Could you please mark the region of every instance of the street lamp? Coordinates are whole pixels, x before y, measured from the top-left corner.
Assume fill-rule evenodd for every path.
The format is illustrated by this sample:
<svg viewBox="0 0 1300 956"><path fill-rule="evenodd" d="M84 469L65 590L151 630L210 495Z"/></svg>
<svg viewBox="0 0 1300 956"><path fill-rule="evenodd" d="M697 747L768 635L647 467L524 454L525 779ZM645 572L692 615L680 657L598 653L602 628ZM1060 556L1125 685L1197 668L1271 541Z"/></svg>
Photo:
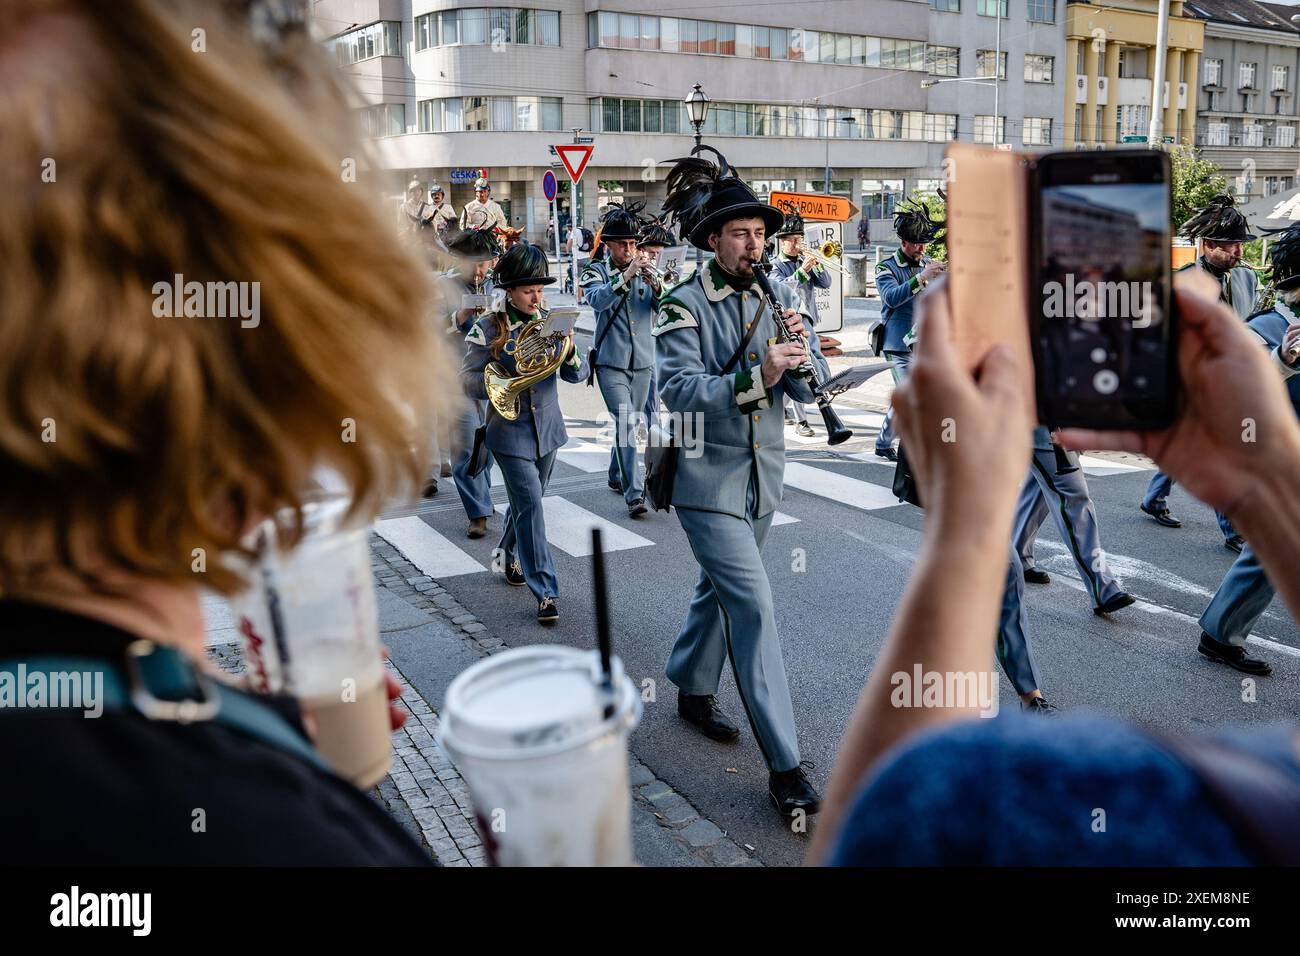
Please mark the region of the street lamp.
<svg viewBox="0 0 1300 956"><path fill-rule="evenodd" d="M683 101L687 109L689 120L694 129L695 147L699 148L701 144L701 131L707 117L710 100L703 91L700 84L696 83Z"/></svg>
<svg viewBox="0 0 1300 956"><path fill-rule="evenodd" d="M826 150L824 170L824 191L827 195L831 193L831 169L829 163L829 142L832 130L828 128L826 140ZM853 124L857 121L854 117L840 117L838 121L849 124ZM849 134L850 138L852 134L852 125L849 125Z"/></svg>

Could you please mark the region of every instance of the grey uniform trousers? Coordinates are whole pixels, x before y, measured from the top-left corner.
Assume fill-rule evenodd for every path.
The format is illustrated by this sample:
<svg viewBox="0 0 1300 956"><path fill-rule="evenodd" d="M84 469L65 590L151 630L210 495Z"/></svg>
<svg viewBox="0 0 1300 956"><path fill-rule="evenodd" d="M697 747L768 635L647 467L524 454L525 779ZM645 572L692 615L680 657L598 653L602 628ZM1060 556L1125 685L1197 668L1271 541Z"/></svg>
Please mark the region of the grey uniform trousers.
<svg viewBox="0 0 1300 956"><path fill-rule="evenodd" d="M728 514L677 507L677 514L701 570L689 611L670 655L666 670L668 678L687 695L716 694L724 661L729 658L749 722L771 771L785 771L799 767L800 757L792 706L776 624L772 593L760 554L774 513L757 518L752 515L758 498L751 478L748 515L744 519Z"/></svg>

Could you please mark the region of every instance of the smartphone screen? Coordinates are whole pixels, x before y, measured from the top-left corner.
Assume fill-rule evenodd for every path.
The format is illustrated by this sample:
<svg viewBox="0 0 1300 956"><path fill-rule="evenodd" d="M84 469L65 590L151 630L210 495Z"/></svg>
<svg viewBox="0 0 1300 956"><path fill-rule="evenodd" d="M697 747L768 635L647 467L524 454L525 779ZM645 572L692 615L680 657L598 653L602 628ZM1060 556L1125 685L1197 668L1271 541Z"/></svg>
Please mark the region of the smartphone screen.
<svg viewBox="0 0 1300 956"><path fill-rule="evenodd" d="M1154 150L1113 150L1047 154L1035 160L1030 201L1031 251L1034 273L1029 292L1038 404L1041 422L1051 427L1071 426L1145 431L1167 426L1175 417L1178 391L1175 317L1172 307L1170 164L1166 154Z"/></svg>

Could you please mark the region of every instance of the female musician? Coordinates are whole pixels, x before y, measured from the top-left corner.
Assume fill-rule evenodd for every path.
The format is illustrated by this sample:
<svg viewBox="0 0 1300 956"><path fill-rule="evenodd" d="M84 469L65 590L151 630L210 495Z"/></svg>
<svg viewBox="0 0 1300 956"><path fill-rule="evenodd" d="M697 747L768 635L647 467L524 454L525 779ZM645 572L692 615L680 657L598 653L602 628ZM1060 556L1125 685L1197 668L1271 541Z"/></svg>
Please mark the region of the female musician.
<svg viewBox="0 0 1300 956"><path fill-rule="evenodd" d="M504 563L507 582L518 587L526 583L538 601L537 620L546 625L558 621L558 581L546 534L542 502L557 450L568 441L554 373L519 392L517 419L507 420L489 405L485 440L503 475L510 504L497 553ZM506 293L502 310L482 316L466 338L469 347L461 368L462 387L471 399L488 399L483 369L495 361L512 377L520 374L513 355L516 348L536 348L535 333L519 338L526 326L547 314L542 307L543 287L554 282L544 251L523 240L501 257L494 273L494 284ZM568 353L558 370L565 380L576 384L583 379L583 362L569 339L558 346Z"/></svg>

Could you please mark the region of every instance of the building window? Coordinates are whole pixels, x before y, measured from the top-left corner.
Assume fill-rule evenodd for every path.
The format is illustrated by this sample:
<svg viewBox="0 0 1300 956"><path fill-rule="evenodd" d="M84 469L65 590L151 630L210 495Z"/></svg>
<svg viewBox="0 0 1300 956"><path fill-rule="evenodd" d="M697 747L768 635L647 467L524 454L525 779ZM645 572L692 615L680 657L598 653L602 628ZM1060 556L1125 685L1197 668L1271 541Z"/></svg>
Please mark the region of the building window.
<svg viewBox="0 0 1300 956"><path fill-rule="evenodd" d="M1076 141L1081 141L1085 139L1083 128L1083 106L1076 106L1074 114L1074 137Z"/></svg>
<svg viewBox="0 0 1300 956"><path fill-rule="evenodd" d="M1258 124L1243 124L1241 146L1259 148L1263 146L1263 126Z"/></svg>
<svg viewBox="0 0 1300 956"><path fill-rule="evenodd" d="M405 104L378 104L361 110L362 129L367 136L374 138L405 134Z"/></svg>
<svg viewBox="0 0 1300 956"><path fill-rule="evenodd" d="M619 47L626 49L638 49L640 45L640 19L637 15L621 14L619 18Z"/></svg>
<svg viewBox="0 0 1300 956"><path fill-rule="evenodd" d="M1004 134L1005 117L998 116L996 126L992 115L975 115L974 120L974 142L987 144L1002 143L1004 139Z"/></svg>
<svg viewBox="0 0 1300 956"><path fill-rule="evenodd" d="M1209 101L1208 110L1216 112L1220 110L1221 100L1221 94L1217 91L1211 91L1208 95Z"/></svg>
<svg viewBox="0 0 1300 956"><path fill-rule="evenodd" d="M702 54L714 54L718 53L717 34L718 24L710 21L701 21L698 23L699 43L698 52Z"/></svg>
<svg viewBox="0 0 1300 956"><path fill-rule="evenodd" d="M535 12L536 22L536 44L544 46L552 46L557 47L561 45L560 13L558 11L538 10Z"/></svg>
<svg viewBox="0 0 1300 956"><path fill-rule="evenodd" d="M485 7L476 9L463 9L459 11L460 17L460 42L465 45L484 45L489 42L488 19L488 11Z"/></svg>
<svg viewBox="0 0 1300 956"><path fill-rule="evenodd" d="M756 26L754 29L754 56L757 58L770 58L771 53L770 28L763 26Z"/></svg>
<svg viewBox="0 0 1300 956"><path fill-rule="evenodd" d="M931 8L939 12L947 12L960 13L960 0L930 0L930 4Z"/></svg>
<svg viewBox="0 0 1300 956"><path fill-rule="evenodd" d="M1276 128L1274 145L1278 147L1293 147L1295 144L1295 126L1279 126ZM1286 188L1290 188L1289 184Z"/></svg>
<svg viewBox="0 0 1300 956"><path fill-rule="evenodd" d="M770 28L771 59L789 59L791 41L791 31L786 28Z"/></svg>
<svg viewBox="0 0 1300 956"><path fill-rule="evenodd" d="M1208 123L1206 127L1205 145L1214 146L1227 146L1229 139L1229 123Z"/></svg>
<svg viewBox="0 0 1300 956"><path fill-rule="evenodd" d="M1054 57L1040 54L1024 54L1024 82L1053 83Z"/></svg>
<svg viewBox="0 0 1300 956"><path fill-rule="evenodd" d="M340 65L346 65L379 56L401 56L401 24L394 21L382 21L342 34L331 41L336 58Z"/></svg>
<svg viewBox="0 0 1300 956"><path fill-rule="evenodd" d="M691 20L679 20L680 42L680 52L694 54L699 52L698 33L698 22Z"/></svg>
<svg viewBox="0 0 1300 956"><path fill-rule="evenodd" d="M680 43L679 22L676 18L659 18L660 32L660 44L659 49L663 52L679 52Z"/></svg>
<svg viewBox="0 0 1300 956"><path fill-rule="evenodd" d="M937 76L959 76L959 48L942 46L928 46L926 52L928 73Z"/></svg>
<svg viewBox="0 0 1300 956"><path fill-rule="evenodd" d="M913 192L926 196L937 196L939 191L943 186L943 179L916 179Z"/></svg>
<svg viewBox="0 0 1300 956"><path fill-rule="evenodd" d="M900 179L892 180L883 180L863 179L861 183L861 201L862 217L869 219L889 219L894 216L896 204L904 198L904 181Z"/></svg>
<svg viewBox="0 0 1300 956"><path fill-rule="evenodd" d="M621 104L619 98L605 97L602 100L602 112L600 129L604 132L621 132L622 128L621 115Z"/></svg>
<svg viewBox="0 0 1300 956"><path fill-rule="evenodd" d="M632 99L624 99L622 103L622 131L627 132L641 132L641 101Z"/></svg>
<svg viewBox="0 0 1300 956"><path fill-rule="evenodd" d="M957 137L957 114L926 114L924 118L923 137L926 141L935 142L955 141Z"/></svg>
<svg viewBox="0 0 1300 956"><path fill-rule="evenodd" d="M718 47L717 52L722 55L736 56L736 45L735 41L736 29L735 24L718 24Z"/></svg>
<svg viewBox="0 0 1300 956"><path fill-rule="evenodd" d="M1055 23L1055 0L1027 0L1027 20L1048 23Z"/></svg>
<svg viewBox="0 0 1300 956"><path fill-rule="evenodd" d="M735 55L745 58L752 58L754 54L754 44L753 39L755 28L748 25L738 25L736 29L735 42Z"/></svg>
<svg viewBox="0 0 1300 956"><path fill-rule="evenodd" d="M1284 92L1288 89L1289 83L1289 67L1285 65L1276 65L1272 67L1272 72L1271 90L1275 92Z"/></svg>
<svg viewBox="0 0 1300 956"><path fill-rule="evenodd" d="M995 50L977 50L976 76L982 78L992 78L994 74ZM1007 54L1004 50L997 60L997 79L1006 80Z"/></svg>
<svg viewBox="0 0 1300 956"><path fill-rule="evenodd" d="M1221 85L1223 68L1223 60L1215 58L1206 58L1204 65L1204 84L1217 86Z"/></svg>
<svg viewBox="0 0 1300 956"><path fill-rule="evenodd" d="M647 50L660 50L660 21L658 17L642 16L640 20L640 49Z"/></svg>
<svg viewBox="0 0 1300 956"><path fill-rule="evenodd" d="M414 18L415 35L415 50L418 52L438 45L437 30L437 14L433 13Z"/></svg>
<svg viewBox="0 0 1300 956"><path fill-rule="evenodd" d="M984 16L994 16L1007 18L1008 0L977 0L977 14Z"/></svg>
<svg viewBox="0 0 1300 956"><path fill-rule="evenodd" d="M1257 63L1241 63L1239 66L1239 89L1254 89L1256 81Z"/></svg>
<svg viewBox="0 0 1300 956"><path fill-rule="evenodd" d="M1022 145L1052 145L1052 118L1025 117L1022 129Z"/></svg>

